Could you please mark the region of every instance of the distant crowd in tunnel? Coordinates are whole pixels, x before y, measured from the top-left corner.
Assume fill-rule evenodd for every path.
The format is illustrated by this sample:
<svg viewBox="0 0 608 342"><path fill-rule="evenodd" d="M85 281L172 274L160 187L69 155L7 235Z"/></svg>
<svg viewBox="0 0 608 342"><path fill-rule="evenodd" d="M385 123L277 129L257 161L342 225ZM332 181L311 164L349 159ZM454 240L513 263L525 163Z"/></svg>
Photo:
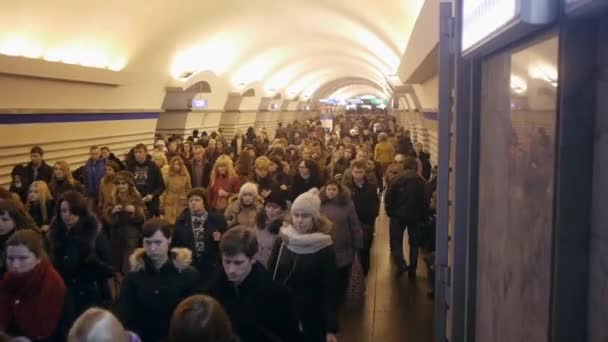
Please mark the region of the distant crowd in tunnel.
<svg viewBox="0 0 608 342"><path fill-rule="evenodd" d="M364 279L370 268L370 252L383 195L385 212L390 218L390 247L397 278L406 272L411 279L416 278L418 253L421 248L433 275L434 227L434 208L436 173L421 142L413 143L407 130L397 124L395 118L386 114L336 115L330 129L323 126L319 118L279 126L273 134L252 127L227 139L221 130L206 132L194 131L189 137L157 135L152 151L144 144L137 144L121 159L106 147L90 146L90 157L86 164L73 170L66 161L57 161L51 166L45 162L43 146L31 147L30 162L14 166L10 188L0 190L0 330L35 341L180 341L337 341L340 335L339 312L362 304ZM410 250L408 266L403 254L404 230L408 230Z"/></svg>

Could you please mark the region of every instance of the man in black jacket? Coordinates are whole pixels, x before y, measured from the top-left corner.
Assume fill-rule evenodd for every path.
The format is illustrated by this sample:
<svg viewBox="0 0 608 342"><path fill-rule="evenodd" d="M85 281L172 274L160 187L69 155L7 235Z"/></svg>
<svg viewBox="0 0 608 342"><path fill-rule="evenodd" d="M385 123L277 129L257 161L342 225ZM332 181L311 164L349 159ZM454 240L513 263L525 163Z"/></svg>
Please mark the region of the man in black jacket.
<svg viewBox="0 0 608 342"><path fill-rule="evenodd" d="M103 159L113 161L117 163L119 167L119 170L123 170L125 169L125 165L124 164L115 154L110 151L109 147L105 146L104 146L100 148L100 149Z"/></svg>
<svg viewBox="0 0 608 342"><path fill-rule="evenodd" d="M45 163L44 158L44 152L41 147L37 146L33 146L30 151L30 157L31 161L26 165L24 174L25 180L26 188L35 181L40 180L45 181L47 184L51 181L54 171L52 167Z"/></svg>
<svg viewBox="0 0 608 342"><path fill-rule="evenodd" d="M363 247L359 254L360 261L365 275L368 273L370 265L370 251L374 236L375 230L375 220L378 215L380 202L375 186L367 181L366 174L366 162L361 160L355 160L351 166L352 172L352 181L345 185L351 190L352 199L356 209L363 233Z"/></svg>
<svg viewBox="0 0 608 342"><path fill-rule="evenodd" d="M134 149L135 163L130 165L128 171L134 175L137 190L139 191L148 210L150 217L154 217L159 216L159 208L160 204L159 197L165 190L165 185L160 168L152 161L148 154L146 145L142 144L137 144Z"/></svg>
<svg viewBox="0 0 608 342"><path fill-rule="evenodd" d="M243 342L296 342L300 340L297 318L291 297L287 288L273 281L269 272L260 264L256 261L255 256L258 250L258 245L255 231L245 228L233 228L223 235L220 245L220 249L222 257L223 272L219 272L209 288L206 292L222 304L231 320L234 330Z"/></svg>
<svg viewBox="0 0 608 342"><path fill-rule="evenodd" d="M390 217L390 242L391 254L398 269L396 275L399 276L407 269L410 280L416 277L419 242L419 234L420 226L427 217L429 208L428 199L425 189L425 182L417 173L416 168L417 164L415 159L411 158L406 158L404 162L404 169L406 170L397 176L389 187L385 197L385 207L387 215ZM410 266L408 268L403 256L403 237L406 226L408 230L410 253Z"/></svg>
<svg viewBox="0 0 608 342"><path fill-rule="evenodd" d="M184 247L192 250L193 260L192 265L199 271L203 283L207 283L212 277L219 265L219 243L221 236L227 229L227 223L223 215L218 215L207 210L206 194L203 188L193 188L188 195L188 207L176 221L175 228L172 239L172 247Z"/></svg>

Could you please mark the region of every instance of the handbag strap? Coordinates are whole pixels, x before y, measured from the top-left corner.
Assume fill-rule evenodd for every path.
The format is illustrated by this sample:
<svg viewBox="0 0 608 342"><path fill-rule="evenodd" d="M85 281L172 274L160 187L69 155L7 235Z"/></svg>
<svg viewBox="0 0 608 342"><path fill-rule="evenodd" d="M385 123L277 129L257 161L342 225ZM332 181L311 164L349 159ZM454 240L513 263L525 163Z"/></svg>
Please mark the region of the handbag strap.
<svg viewBox="0 0 608 342"><path fill-rule="evenodd" d="M275 280L278 268L278 267L281 257L284 245L284 244L282 241L280 246L279 253L279 254L275 265L272 279Z"/></svg>

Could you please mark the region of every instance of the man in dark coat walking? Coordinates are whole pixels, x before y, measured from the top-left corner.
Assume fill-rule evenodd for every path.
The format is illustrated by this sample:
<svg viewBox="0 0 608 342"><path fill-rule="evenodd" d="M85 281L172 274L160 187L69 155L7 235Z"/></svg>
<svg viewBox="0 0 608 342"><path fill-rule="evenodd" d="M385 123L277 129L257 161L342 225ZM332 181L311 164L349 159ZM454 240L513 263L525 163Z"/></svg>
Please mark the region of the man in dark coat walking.
<svg viewBox="0 0 608 342"><path fill-rule="evenodd" d="M172 240L172 247L184 247L192 250L193 260L192 265L199 271L203 283L207 283L211 278L217 269L219 264L219 243L221 236L227 229L227 223L223 215L214 214L208 210L205 191L201 188L193 188L187 196L188 206L176 222Z"/></svg>
<svg viewBox="0 0 608 342"><path fill-rule="evenodd" d="M47 184L51 181L53 174L53 168L47 164L44 160L44 152L42 148L38 146L33 146L30 151L30 157L31 161L26 165L24 175L24 183L27 189L30 184L37 180L41 180L46 182Z"/></svg>
<svg viewBox="0 0 608 342"><path fill-rule="evenodd" d="M128 166L128 171L134 175L137 190L139 191L148 210L150 217L159 216L159 210L160 204L159 197L165 190L165 185L160 168L152 161L148 154L146 145L142 144L137 144L134 149L135 163Z"/></svg>
<svg viewBox="0 0 608 342"><path fill-rule="evenodd" d="M352 181L345 185L350 189L351 195L361 226L363 234L363 247L359 252L360 261L365 275L367 275L370 265L370 253L375 231L375 221L379 211L380 201L377 192L376 186L367 181L366 174L366 162L358 160L353 162L351 167L352 171Z"/></svg>
<svg viewBox="0 0 608 342"><path fill-rule="evenodd" d="M416 275L419 243L420 225L424 222L428 215L429 207L428 199L425 188L425 183L416 170L417 163L415 159L407 157L404 162L404 167L405 171L398 175L389 187L385 197L385 206L386 212L390 219L390 242L391 254L398 269L396 275L400 276L404 271L408 270L409 279L414 279ZM406 227L408 231L410 250L410 266L408 267L404 259L403 250L403 238Z"/></svg>
<svg viewBox="0 0 608 342"><path fill-rule="evenodd" d="M220 250L222 257L223 272L219 272L206 292L221 303L230 318L236 333L243 342L288 342L300 340L297 317L292 299L287 288L273 281L269 272L253 258L259 250L255 231L241 227L232 229L225 233L220 244Z"/></svg>

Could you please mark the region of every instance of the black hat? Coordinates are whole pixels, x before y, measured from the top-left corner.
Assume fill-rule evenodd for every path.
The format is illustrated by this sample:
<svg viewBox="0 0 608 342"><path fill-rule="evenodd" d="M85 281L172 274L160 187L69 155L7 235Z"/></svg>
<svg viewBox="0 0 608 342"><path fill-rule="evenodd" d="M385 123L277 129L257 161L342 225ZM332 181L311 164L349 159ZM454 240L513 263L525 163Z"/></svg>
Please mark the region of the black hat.
<svg viewBox="0 0 608 342"><path fill-rule="evenodd" d="M287 191L279 190L275 190L270 193L266 199L264 204L273 203L278 205L284 210L288 209L287 208Z"/></svg>

